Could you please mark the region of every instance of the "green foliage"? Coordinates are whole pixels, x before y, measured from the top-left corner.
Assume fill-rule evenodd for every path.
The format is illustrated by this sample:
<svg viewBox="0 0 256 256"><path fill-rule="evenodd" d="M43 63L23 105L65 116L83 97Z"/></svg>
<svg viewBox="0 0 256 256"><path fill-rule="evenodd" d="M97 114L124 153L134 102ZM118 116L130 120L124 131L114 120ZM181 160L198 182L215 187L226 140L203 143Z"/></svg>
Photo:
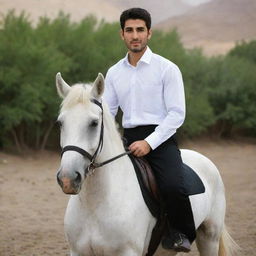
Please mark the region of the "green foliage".
<svg viewBox="0 0 256 256"><path fill-rule="evenodd" d="M13 11L4 17L0 34L0 124L2 128L0 135L0 145L6 136L12 135L17 147L20 151L25 147L44 148L56 118L60 102L56 94L55 81L55 76L57 72L61 71L66 80L71 84L79 81L90 82L97 76L98 72L106 73L107 69L119 59L123 56L126 50L119 38L118 32L118 24L108 24L103 21L99 22L92 16L87 17L79 23L71 23L69 16L62 13L54 20L43 17L34 28L28 18L24 13L17 17Z"/></svg>
<svg viewBox="0 0 256 256"><path fill-rule="evenodd" d="M86 82L93 81L99 72L106 74L109 67L125 55L126 49L119 35L119 23L110 24L103 21L97 21L94 16L88 16L78 23L71 22L68 15L62 13L55 19L41 18L36 26L32 25L27 16L23 13L17 17L13 11L2 18L0 32L0 145L11 145L14 141L19 151L27 147L44 148L49 138L56 137L56 130L52 130L58 111L60 101L57 96L55 86L55 74L60 71L67 82L71 84L79 81ZM150 46L153 51L169 59L178 65L182 72L185 86L187 113L186 120L181 130L182 135L190 136L199 135L210 127L220 124L219 133L230 133L235 129L244 129L256 135L256 83L255 71L256 55L256 41L238 44L226 57L206 58L199 49L189 50L184 49L177 32L174 30L167 33L155 30L150 41Z"/></svg>
<svg viewBox="0 0 256 256"><path fill-rule="evenodd" d="M252 40L254 41L247 42L243 42L236 45L229 53L230 56L235 56L246 59L253 62L255 65L256 63L256 40Z"/></svg>
<svg viewBox="0 0 256 256"><path fill-rule="evenodd" d="M183 63L186 53L184 48L180 40L180 38L176 30L173 30L167 33L161 32L163 31L156 31L158 30L154 31L149 43L150 48L156 53L172 61L178 65L179 66Z"/></svg>
<svg viewBox="0 0 256 256"><path fill-rule="evenodd" d="M180 66L181 70L182 70L185 87L186 97L187 112L186 116L186 120L182 128L182 132L183 130L187 136L191 136L198 135L205 131L215 122L215 118L212 107L210 104L208 94L208 76L210 68L210 60L206 58L202 55L201 51L197 50L192 50L187 52L187 54L184 59Z"/></svg>
<svg viewBox="0 0 256 256"><path fill-rule="evenodd" d="M245 59L234 56L228 56L224 58L215 60L215 66L212 70L212 77L209 81L210 90L209 92L211 105L213 106L217 119L222 125L222 132L230 134L235 129L246 129L256 135L256 89L256 65Z"/></svg>
<svg viewBox="0 0 256 256"><path fill-rule="evenodd" d="M34 142L41 140L50 123L54 121L58 107L58 102L53 92L55 93L54 86L54 74L61 69L66 70L71 63L68 58L63 55L52 43L48 45L41 39L41 35L31 25L26 16L22 13L19 17L15 17L14 13L10 12L5 18L0 34L0 99L0 117L1 115L0 123L2 130L1 134L5 135L11 131L15 138L16 146L20 149L25 146L36 146ZM35 134L29 130L30 126L35 123L42 128L42 134Z"/></svg>

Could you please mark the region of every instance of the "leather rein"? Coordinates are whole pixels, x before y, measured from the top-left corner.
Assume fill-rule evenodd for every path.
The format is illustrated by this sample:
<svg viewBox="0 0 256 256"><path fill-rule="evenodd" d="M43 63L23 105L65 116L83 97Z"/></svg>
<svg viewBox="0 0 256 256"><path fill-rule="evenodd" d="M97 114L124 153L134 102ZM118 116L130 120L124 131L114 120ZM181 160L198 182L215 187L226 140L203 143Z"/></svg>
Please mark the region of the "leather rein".
<svg viewBox="0 0 256 256"><path fill-rule="evenodd" d="M129 154L132 152L128 151L127 151L114 157L100 163L95 162L97 156L98 156L102 149L103 145L104 126L103 119L103 108L102 103L95 99L91 99L91 102L95 104L101 108L102 112L102 118L100 134L99 142L97 147L96 150L92 156L90 153L83 149L79 147L71 145L68 145L62 148L61 154L61 158L65 152L68 151L74 151L79 153L84 157L89 159L90 160L90 164L89 165L85 170L85 175L92 173L95 169L103 166L119 158Z"/></svg>

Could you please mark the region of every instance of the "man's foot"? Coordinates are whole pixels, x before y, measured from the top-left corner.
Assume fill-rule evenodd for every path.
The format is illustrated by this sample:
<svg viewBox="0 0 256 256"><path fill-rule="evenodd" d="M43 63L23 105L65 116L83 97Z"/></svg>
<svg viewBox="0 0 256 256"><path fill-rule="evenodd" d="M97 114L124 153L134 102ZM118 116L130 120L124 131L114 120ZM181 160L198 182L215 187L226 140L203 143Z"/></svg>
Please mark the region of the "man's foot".
<svg viewBox="0 0 256 256"><path fill-rule="evenodd" d="M186 236L186 235L177 232L172 234L172 233L168 236L163 237L162 242L162 247L165 249L170 250L174 250L177 252L188 252L191 250L191 246L190 242Z"/></svg>

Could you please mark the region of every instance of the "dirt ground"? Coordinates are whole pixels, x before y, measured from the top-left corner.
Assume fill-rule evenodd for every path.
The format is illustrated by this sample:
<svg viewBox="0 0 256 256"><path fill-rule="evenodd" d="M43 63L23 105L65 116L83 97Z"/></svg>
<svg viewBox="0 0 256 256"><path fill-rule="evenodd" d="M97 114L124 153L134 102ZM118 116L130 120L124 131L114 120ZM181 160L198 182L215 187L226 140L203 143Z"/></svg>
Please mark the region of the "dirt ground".
<svg viewBox="0 0 256 256"><path fill-rule="evenodd" d="M68 246L65 240L63 229L63 218L68 198L68 196L64 195L57 184L55 178L55 174L60 159L58 154L54 152L46 152L25 157L11 155L0 152L0 256L31 256L68 255ZM256 151L256 144L251 143L228 141L194 141L186 142L183 147L196 150L208 156L218 167L223 178L226 189L227 201L227 207L226 222L232 236L242 249L239 255L256 256L256 202L255 198L256 190L256 163L255 159ZM189 255L198 255L194 249Z"/></svg>

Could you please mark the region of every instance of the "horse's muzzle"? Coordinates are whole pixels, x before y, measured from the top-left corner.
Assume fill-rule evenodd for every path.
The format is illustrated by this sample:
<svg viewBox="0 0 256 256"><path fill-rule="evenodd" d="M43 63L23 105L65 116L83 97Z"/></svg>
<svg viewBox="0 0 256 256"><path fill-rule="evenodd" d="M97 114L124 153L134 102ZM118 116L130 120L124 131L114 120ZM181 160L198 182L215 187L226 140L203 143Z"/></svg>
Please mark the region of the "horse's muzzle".
<svg viewBox="0 0 256 256"><path fill-rule="evenodd" d="M72 194L74 195L79 193L81 188L81 184L82 178L80 173L79 172L75 172L74 175L63 175L61 171L60 170L57 174L57 181L60 186L65 194Z"/></svg>

